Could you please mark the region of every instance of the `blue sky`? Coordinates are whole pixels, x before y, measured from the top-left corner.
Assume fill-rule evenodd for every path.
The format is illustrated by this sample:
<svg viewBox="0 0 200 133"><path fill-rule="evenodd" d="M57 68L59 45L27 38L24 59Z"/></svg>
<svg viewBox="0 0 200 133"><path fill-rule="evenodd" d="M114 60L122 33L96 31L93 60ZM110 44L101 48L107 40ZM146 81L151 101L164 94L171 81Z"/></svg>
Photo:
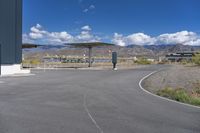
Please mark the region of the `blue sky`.
<svg viewBox="0 0 200 133"><path fill-rule="evenodd" d="M99 41L110 42L122 45L136 44L141 45L176 43L182 43L188 45L199 45L200 41L199 33L200 31L200 0L24 0L23 19L23 32L24 42L53 43L51 44L59 43L78 42Z"/></svg>

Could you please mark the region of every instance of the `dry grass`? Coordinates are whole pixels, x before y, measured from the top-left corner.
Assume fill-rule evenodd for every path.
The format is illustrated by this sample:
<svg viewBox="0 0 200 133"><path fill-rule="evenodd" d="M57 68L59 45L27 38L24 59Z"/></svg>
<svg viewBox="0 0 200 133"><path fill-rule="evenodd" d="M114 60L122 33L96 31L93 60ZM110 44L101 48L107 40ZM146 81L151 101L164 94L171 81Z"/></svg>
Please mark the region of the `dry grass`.
<svg viewBox="0 0 200 133"><path fill-rule="evenodd" d="M174 100L181 102L190 104L198 106L200 106L200 97L198 97L195 95L190 95L192 94L188 92L184 89L180 88L179 89L165 88L165 89L157 91L157 95L168 98Z"/></svg>

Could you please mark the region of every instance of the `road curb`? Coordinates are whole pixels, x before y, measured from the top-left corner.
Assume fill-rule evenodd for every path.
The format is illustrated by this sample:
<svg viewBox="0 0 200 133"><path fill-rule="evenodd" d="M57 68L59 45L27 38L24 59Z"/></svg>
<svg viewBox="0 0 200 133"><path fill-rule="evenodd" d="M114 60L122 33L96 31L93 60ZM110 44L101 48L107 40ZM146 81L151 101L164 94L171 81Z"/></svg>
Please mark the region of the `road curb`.
<svg viewBox="0 0 200 133"><path fill-rule="evenodd" d="M14 77L25 77L34 76L36 74L30 74L32 73L28 74L20 74L6 75L0 76L1 78Z"/></svg>
<svg viewBox="0 0 200 133"><path fill-rule="evenodd" d="M163 97L157 95L152 93L151 92L146 90L146 89L143 88L142 83L144 80L156 73L160 71L154 71L144 77L140 80L139 85L140 89L148 94L163 100L172 102L178 104L185 106L194 108L199 109L200 109L200 107L193 105L191 105L189 104L176 101Z"/></svg>

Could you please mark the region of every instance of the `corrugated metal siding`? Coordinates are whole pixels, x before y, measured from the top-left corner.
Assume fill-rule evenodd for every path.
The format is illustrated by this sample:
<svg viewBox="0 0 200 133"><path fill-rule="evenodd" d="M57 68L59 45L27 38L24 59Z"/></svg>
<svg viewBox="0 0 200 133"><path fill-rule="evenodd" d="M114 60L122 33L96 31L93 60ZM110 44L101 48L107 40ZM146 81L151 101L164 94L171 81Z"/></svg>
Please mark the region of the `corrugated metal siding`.
<svg viewBox="0 0 200 133"><path fill-rule="evenodd" d="M21 50L22 40L22 0L0 0L0 44L2 45L1 54L1 58L2 64L17 64L21 63L22 49Z"/></svg>

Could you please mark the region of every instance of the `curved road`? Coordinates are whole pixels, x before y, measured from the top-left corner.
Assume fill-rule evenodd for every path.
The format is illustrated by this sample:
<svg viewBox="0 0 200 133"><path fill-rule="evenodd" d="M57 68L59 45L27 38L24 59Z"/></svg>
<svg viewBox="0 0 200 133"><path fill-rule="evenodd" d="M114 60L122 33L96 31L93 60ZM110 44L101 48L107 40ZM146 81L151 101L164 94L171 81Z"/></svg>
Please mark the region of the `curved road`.
<svg viewBox="0 0 200 133"><path fill-rule="evenodd" d="M35 75L27 77L8 77L0 78L0 133L200 133L200 109L182 105L161 99L148 94L140 89L139 84L139 80L153 71L157 70L162 66L151 66L151 67L129 70L110 71L106 70L102 71L75 70L39 71L34 71Z"/></svg>

